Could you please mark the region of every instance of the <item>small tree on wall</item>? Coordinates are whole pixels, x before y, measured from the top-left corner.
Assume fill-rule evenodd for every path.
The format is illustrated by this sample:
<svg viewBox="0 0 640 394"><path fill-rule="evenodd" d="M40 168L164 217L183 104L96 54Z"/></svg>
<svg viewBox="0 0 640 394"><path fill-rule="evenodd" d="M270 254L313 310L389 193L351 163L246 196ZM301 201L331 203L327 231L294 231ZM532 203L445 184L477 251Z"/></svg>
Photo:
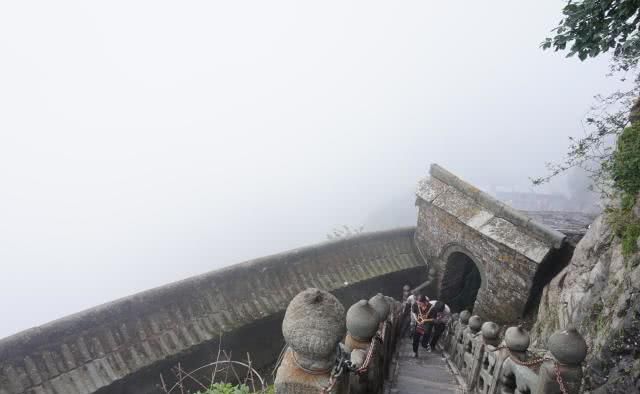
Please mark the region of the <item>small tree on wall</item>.
<svg viewBox="0 0 640 394"><path fill-rule="evenodd" d="M364 230L364 226L356 227L352 227L345 225L340 226L342 227L337 227L333 229L331 233L327 234L327 239L332 240L353 236L362 233Z"/></svg>
<svg viewBox="0 0 640 394"><path fill-rule="evenodd" d="M637 73L637 68L640 57L640 0L587 0L575 1L569 0L562 11L563 16L557 27L552 30L553 36L545 39L541 45L543 49L552 49L556 51L567 51L567 57L577 56L581 60L596 57L609 51L613 51L612 73L621 73L620 80L626 80L628 75L632 76L634 83L632 87L626 90L620 90L606 97L596 96L596 104L591 110L584 123L585 135L581 138L570 138L570 145L565 159L558 163L547 163L549 174L531 180L534 184L539 185L572 168L579 167L589 173L595 187L608 197L620 190L614 181L613 165L616 143L626 127L630 125L629 115L640 93L640 80Z"/></svg>
<svg viewBox="0 0 640 394"><path fill-rule="evenodd" d="M568 51L567 57L577 55L580 60L598 56L603 53L613 50L612 72L630 73L633 77L634 86L626 91L619 91L605 98L597 97L600 107L595 110L594 115L587 118L585 137L576 139L570 138L571 142L564 162L547 164L549 175L532 180L534 184L541 184L573 167L581 167L590 173L595 186L607 197L616 197L612 200L620 203L608 207L608 219L615 233L622 241L624 255L629 256L638 250L637 240L640 235L640 221L632 212L640 187L640 87L640 79L637 68L640 57L640 0L589 0L569 1L563 10L563 18L554 30L555 35L542 42L543 50L552 48L556 51Z"/></svg>

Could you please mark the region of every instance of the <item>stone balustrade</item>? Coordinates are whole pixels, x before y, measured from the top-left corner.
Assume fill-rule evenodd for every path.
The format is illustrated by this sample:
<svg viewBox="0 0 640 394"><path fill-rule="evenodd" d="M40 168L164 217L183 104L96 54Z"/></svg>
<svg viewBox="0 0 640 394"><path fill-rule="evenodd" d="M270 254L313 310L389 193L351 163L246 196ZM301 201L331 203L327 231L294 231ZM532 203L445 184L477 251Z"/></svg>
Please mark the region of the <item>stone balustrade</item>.
<svg viewBox="0 0 640 394"><path fill-rule="evenodd" d="M582 378L582 365L587 353L586 343L574 327L569 327L565 330L557 332L549 338L549 350L529 349L529 334L521 327L510 327L506 330L503 341L499 337L500 327L492 322L483 322L479 316L471 316L467 310L458 315L454 315L448 326L442 345L450 360L458 369L470 392L486 394L503 393L555 394L556 393L571 394L579 392Z"/></svg>
<svg viewBox="0 0 640 394"><path fill-rule="evenodd" d="M282 362L278 368L275 383L276 393L381 393L385 379L389 374L391 361L402 322L402 304L390 297L378 294L367 300L361 300L352 305L345 314L343 305L330 293L312 288L299 293L290 303L285 314L282 327L284 337L288 346Z"/></svg>

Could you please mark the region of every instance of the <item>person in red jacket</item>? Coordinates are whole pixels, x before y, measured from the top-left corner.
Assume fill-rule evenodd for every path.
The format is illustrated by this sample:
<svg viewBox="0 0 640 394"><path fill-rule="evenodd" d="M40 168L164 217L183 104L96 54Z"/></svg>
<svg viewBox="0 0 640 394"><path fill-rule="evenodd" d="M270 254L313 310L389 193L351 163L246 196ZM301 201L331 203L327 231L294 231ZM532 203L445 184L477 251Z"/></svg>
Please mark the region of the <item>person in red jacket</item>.
<svg viewBox="0 0 640 394"><path fill-rule="evenodd" d="M418 357L418 348L422 338L422 346L427 348L429 344L428 341L430 337L426 335L425 324L429 322L428 316L431 305L427 297L421 294L413 305L412 308L412 319L415 319L416 323L413 338L413 350L415 357Z"/></svg>

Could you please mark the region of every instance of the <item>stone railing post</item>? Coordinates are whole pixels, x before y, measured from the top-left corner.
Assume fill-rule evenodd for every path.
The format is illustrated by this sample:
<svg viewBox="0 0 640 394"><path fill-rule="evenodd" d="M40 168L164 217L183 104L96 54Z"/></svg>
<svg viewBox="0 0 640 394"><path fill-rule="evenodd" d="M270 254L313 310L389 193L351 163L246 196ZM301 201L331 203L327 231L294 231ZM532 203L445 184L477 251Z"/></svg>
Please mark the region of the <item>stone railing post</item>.
<svg viewBox="0 0 640 394"><path fill-rule="evenodd" d="M499 347L501 340L499 336L500 328L495 322L485 322L481 328L482 339L483 343L481 353L479 360L477 380L475 383L476 392L487 394L494 394L497 387L497 377L500 376L502 365L508 354L507 350Z"/></svg>
<svg viewBox="0 0 640 394"><path fill-rule="evenodd" d="M483 348L483 343L482 336L480 331L483 323L482 319L479 316L475 315L469 319L469 331L465 340L465 352L463 358L462 369L460 370L467 383L467 387L472 391L475 387L479 371Z"/></svg>
<svg viewBox="0 0 640 394"><path fill-rule="evenodd" d="M511 355L516 357L521 361L525 360L527 350L530 344L530 337L527 331L522 328L522 326L518 326L516 327L510 327L506 330L505 335L505 343L507 347L510 351Z"/></svg>
<svg viewBox="0 0 640 394"><path fill-rule="evenodd" d="M387 379L392 352L391 346L392 330L390 315L391 310L391 306L383 294L379 293L369 299L369 302L376 311L380 322L379 325L378 335L382 340L382 350L378 359L379 365L378 365L381 375L381 380Z"/></svg>
<svg viewBox="0 0 640 394"><path fill-rule="evenodd" d="M464 342L465 336L468 331L468 325L471 315L469 311L463 310L460 314L459 319L459 323L456 328L453 347L452 360L459 370L462 368L462 364L464 356Z"/></svg>
<svg viewBox="0 0 640 394"><path fill-rule="evenodd" d="M454 353L455 339L455 334L457 327L459 324L459 313L453 313L451 318L447 324L445 334L444 332L443 346L444 350L450 355Z"/></svg>
<svg viewBox="0 0 640 394"><path fill-rule="evenodd" d="M377 371L376 364L376 353L380 352L379 342L375 338L380 322L378 313L374 307L366 300L360 300L351 306L348 310L346 316L346 322L347 332L345 340L345 346L347 350L351 352L351 361L356 369L356 372L350 375L350 392L355 393L361 393L376 392L377 386L378 375L381 375L381 371Z"/></svg>
<svg viewBox="0 0 640 394"><path fill-rule="evenodd" d="M410 293L410 289L409 285L404 285L403 288L401 307L402 307L400 314L398 326L398 338L402 337L407 335L409 331L411 322L410 313L410 306L407 300Z"/></svg>
<svg viewBox="0 0 640 394"><path fill-rule="evenodd" d="M527 331L520 326L507 328L505 335L505 343L508 350L508 356L503 363L498 382L498 392L534 392L537 388L537 375L533 368L540 364L537 358L529 359L528 349L530 342L530 337Z"/></svg>
<svg viewBox="0 0 640 394"><path fill-rule="evenodd" d="M287 308L282 325L283 336L288 346L277 372L275 380L275 387L276 393L317 394L321 392L339 394L348 393L348 373L344 373L336 379L331 373L336 359L339 341L344 337L345 330L344 317L344 308L338 299L328 292L313 288L301 292L293 298Z"/></svg>
<svg viewBox="0 0 640 394"><path fill-rule="evenodd" d="M392 331L390 345L390 364L396 349L397 343L401 336L402 320L403 304L391 297L385 296L391 307L391 314L390 312L391 319Z"/></svg>
<svg viewBox="0 0 640 394"><path fill-rule="evenodd" d="M496 323L488 321L482 324L481 331L483 339L485 346L490 345L496 348L500 344L500 340L499 336L500 328Z"/></svg>
<svg viewBox="0 0 640 394"><path fill-rule="evenodd" d="M580 393L582 377L582 364L587 354L587 346L585 340L578 332L574 326L570 325L566 330L556 332L548 339L548 345L549 351L539 370L538 378L538 382L536 394L553 394L558 393L569 394Z"/></svg>

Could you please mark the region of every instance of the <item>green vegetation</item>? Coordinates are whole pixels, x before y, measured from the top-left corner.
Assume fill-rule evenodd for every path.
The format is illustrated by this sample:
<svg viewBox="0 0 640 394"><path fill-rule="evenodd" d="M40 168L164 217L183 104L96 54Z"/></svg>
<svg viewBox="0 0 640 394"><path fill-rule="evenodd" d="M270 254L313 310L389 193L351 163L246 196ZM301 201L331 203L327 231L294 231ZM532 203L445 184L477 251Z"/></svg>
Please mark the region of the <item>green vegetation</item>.
<svg viewBox="0 0 640 394"><path fill-rule="evenodd" d="M541 45L544 50L552 48L556 51L568 51L567 57L576 55L582 60L613 50L612 71L632 72L635 83L631 90L619 91L606 98L598 98L600 105L593 108L595 116L586 118L587 133L584 138L570 138L571 142L565 159L559 163L547 163L549 175L531 180L536 184L541 184L574 167L580 167L589 173L595 187L606 197L621 198L620 207L612 206L607 209L609 220L617 237L621 240L623 253L627 257L637 252L637 241L640 234L640 220L634 216L632 209L640 189L640 84L637 68L640 57L640 0L569 0L563 9L563 18L555 29L553 37L547 38Z"/></svg>
<svg viewBox="0 0 640 394"><path fill-rule="evenodd" d="M633 207L636 200L635 196L640 192L640 122L635 122L632 126L625 128L618 138L616 151L613 153L610 164L610 171L614 187L622 192L620 208L610 208L609 219L615 233L621 240L623 255L627 257L638 251L637 241L640 236L640 220L633 214Z"/></svg>
<svg viewBox="0 0 640 394"><path fill-rule="evenodd" d="M547 39L541 44L544 49L552 48L557 51L568 49L568 57L577 54L580 59L584 60L589 57L595 57L612 49L621 68L628 69L635 66L640 55L640 15L638 11L640 4L639 0L589 0L573 1L569 0L563 10L563 18L554 30L555 36Z"/></svg>
<svg viewBox="0 0 640 394"><path fill-rule="evenodd" d="M613 154L611 162L611 173L614 184L616 188L625 192L628 200L631 195L631 202L627 201L623 201L623 205L627 205L627 208L633 205L633 198L640 190L640 122L636 122L624 129L618 138L616 151Z"/></svg>
<svg viewBox="0 0 640 394"><path fill-rule="evenodd" d="M619 91L607 97L597 97L598 102L586 120L585 136L581 138L570 138L570 145L565 159L559 163L547 163L548 175L533 179L534 184L546 183L553 177L574 167L579 167L589 173L593 183L593 187L601 191L607 197L632 185L627 183L634 169L637 178L638 160L638 130L633 124L629 129L629 115L632 111L632 106L640 94L640 80L636 70L640 58L640 0L569 0L563 10L563 17L554 31L554 36L545 40L542 44L543 49L552 48L556 51L568 51L567 56L577 55L582 60L599 55L612 49L614 53L612 70L617 71L632 72L635 83L634 87L626 91ZM635 108L634 120L638 119L638 108ZM636 193L640 183L635 183ZM612 143L617 141L623 148Z"/></svg>
<svg viewBox="0 0 640 394"><path fill-rule="evenodd" d="M199 391L195 394L248 394L252 392L249 387L243 384L239 385L234 385L230 383L214 383L208 390L204 391ZM269 385L264 392L266 394L275 394L275 389L273 385Z"/></svg>
<svg viewBox="0 0 640 394"><path fill-rule="evenodd" d="M612 207L607 210L607 218L612 227L613 232L618 238L622 240L622 252L625 257L628 257L637 252L637 240L640 235L640 220L636 218L632 211L634 199L632 195L624 193L620 207Z"/></svg>
<svg viewBox="0 0 640 394"><path fill-rule="evenodd" d="M637 241L640 236L640 223L636 222L626 228L622 236L622 247L623 255L628 257L637 251Z"/></svg>
<svg viewBox="0 0 640 394"><path fill-rule="evenodd" d="M195 394L249 394L250 392L249 388L245 385L234 385L230 383L214 383L208 390L204 391L200 391Z"/></svg>

